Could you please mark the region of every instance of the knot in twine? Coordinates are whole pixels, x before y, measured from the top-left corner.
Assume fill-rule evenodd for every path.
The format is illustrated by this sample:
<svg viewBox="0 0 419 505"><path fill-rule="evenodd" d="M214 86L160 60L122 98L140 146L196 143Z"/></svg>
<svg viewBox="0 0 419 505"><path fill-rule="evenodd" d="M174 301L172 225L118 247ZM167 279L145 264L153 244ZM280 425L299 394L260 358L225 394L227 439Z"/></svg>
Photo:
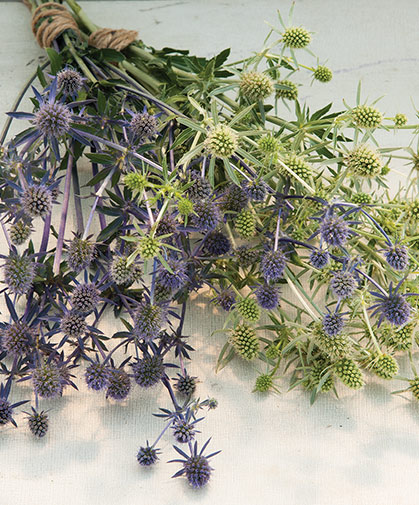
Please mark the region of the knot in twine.
<svg viewBox="0 0 419 505"><path fill-rule="evenodd" d="M75 20L65 6L54 2L49 2L40 5L34 10L31 24L33 33L38 43L42 48L51 47L53 42L60 34L69 29L73 30L79 37L81 35Z"/></svg>
<svg viewBox="0 0 419 505"><path fill-rule="evenodd" d="M88 44L99 49L115 49L113 50L121 51L127 47L136 40L138 36L138 32L134 30L118 29L102 28L92 33L89 37Z"/></svg>

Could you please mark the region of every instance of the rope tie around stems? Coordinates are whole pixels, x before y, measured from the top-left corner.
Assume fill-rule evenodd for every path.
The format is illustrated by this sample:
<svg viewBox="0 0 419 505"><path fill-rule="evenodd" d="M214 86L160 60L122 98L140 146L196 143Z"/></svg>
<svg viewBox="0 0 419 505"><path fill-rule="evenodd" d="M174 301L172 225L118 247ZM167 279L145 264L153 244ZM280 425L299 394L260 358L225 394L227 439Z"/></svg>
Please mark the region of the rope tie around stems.
<svg viewBox="0 0 419 505"><path fill-rule="evenodd" d="M97 30L90 35L88 40L88 44L99 49L113 49L119 51L121 51L127 47L138 38L138 32L134 30L118 29L104 28Z"/></svg>
<svg viewBox="0 0 419 505"><path fill-rule="evenodd" d="M33 12L31 25L33 33L39 45L43 48L52 46L54 40L65 31L69 29L73 30L79 37L81 35L76 22L72 15L63 5L53 2L49 2L39 5ZM23 2L27 5L27 2Z"/></svg>

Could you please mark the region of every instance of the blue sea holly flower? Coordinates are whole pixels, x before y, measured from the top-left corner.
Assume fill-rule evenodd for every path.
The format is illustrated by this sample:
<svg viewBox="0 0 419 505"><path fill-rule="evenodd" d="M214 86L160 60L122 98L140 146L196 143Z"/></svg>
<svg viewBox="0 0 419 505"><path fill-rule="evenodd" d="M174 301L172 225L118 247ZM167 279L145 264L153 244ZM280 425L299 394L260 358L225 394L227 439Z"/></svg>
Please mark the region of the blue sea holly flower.
<svg viewBox="0 0 419 505"><path fill-rule="evenodd" d="M146 447L140 447L140 448L137 454L137 460L140 465L146 467L153 465L159 460L158 455L160 451L153 446L149 446L148 441Z"/></svg>
<svg viewBox="0 0 419 505"><path fill-rule="evenodd" d="M328 264L330 259L330 255L328 251L326 250L317 249L313 249L310 254L310 264L315 268L319 269L323 269Z"/></svg>
<svg viewBox="0 0 419 505"><path fill-rule="evenodd" d="M272 310L276 308L279 304L279 289L273 285L260 285L256 290L256 295L257 301L260 307L267 310Z"/></svg>
<svg viewBox="0 0 419 505"><path fill-rule="evenodd" d="M208 199L202 199L204 200L199 200L194 203L194 214L192 217L192 223L199 231L204 232L208 232L214 230L217 226L221 220L221 214L218 205L214 202Z"/></svg>
<svg viewBox="0 0 419 505"><path fill-rule="evenodd" d="M266 282L274 282L279 280L282 276L284 272L286 266L286 262L284 253L279 250L275 251L271 250L265 253L262 257L260 265L260 270Z"/></svg>
<svg viewBox="0 0 419 505"><path fill-rule="evenodd" d="M323 318L323 329L324 333L330 337L333 337L339 334L342 330L344 326L344 320L343 315L337 312L332 313L327 313Z"/></svg>
<svg viewBox="0 0 419 505"><path fill-rule="evenodd" d="M207 235L204 242L204 249L212 256L222 256L228 253L231 248L231 244L227 236L221 232L217 231L213 231L208 234Z"/></svg>
<svg viewBox="0 0 419 505"><path fill-rule="evenodd" d="M62 91L65 96L71 96L74 100L82 88L86 79L82 77L80 73L69 67L64 68L64 69L57 73L57 88Z"/></svg>
<svg viewBox="0 0 419 505"><path fill-rule="evenodd" d="M39 106L35 113L15 112L6 113L12 118L29 120L33 126L13 144L16 147L22 144L29 146L41 137L44 141L45 145L49 142L57 160L60 160L59 145L58 141L67 134L85 145L90 143L83 138L83 132L72 127L72 123L76 122L81 119L77 116L72 114L71 109L78 106L82 106L87 102L74 102L66 104L57 99L57 77L55 77L52 82L44 91L45 95L41 95L33 86L32 88Z"/></svg>
<svg viewBox="0 0 419 505"><path fill-rule="evenodd" d="M384 254L387 262L391 268L398 271L402 271L406 269L408 265L409 261L408 254L406 247L398 245L393 245L386 250Z"/></svg>
<svg viewBox="0 0 419 505"><path fill-rule="evenodd" d="M377 298L378 302L370 307L369 310L373 310L372 316L378 315L379 317L377 326L380 326L383 320L386 319L391 324L395 326L401 326L405 324L409 321L412 309L411 305L406 300L406 296L419 296L414 293L401 294L398 292L403 281L402 279L394 290L391 282L389 286L389 293L379 292L371 292L371 294Z"/></svg>
<svg viewBox="0 0 419 505"><path fill-rule="evenodd" d="M348 239L350 235L350 231L347 222L341 217L333 215L329 215L324 217L320 224L320 228L319 228L321 237L328 245L335 246L342 246Z"/></svg>
<svg viewBox="0 0 419 505"><path fill-rule="evenodd" d="M228 312L231 310L234 305L236 301L236 296L233 290L229 289L224 289L226 290L221 291L218 295L214 300L216 302L220 305L222 309Z"/></svg>
<svg viewBox="0 0 419 505"><path fill-rule="evenodd" d="M357 281L355 277L352 272L346 271L339 271L334 274L330 282L330 287L334 293L338 298L346 299L351 297L354 293L356 289L357 285Z"/></svg>
<svg viewBox="0 0 419 505"><path fill-rule="evenodd" d="M205 457L204 452L210 442L210 438L202 447L201 451L198 452L198 445L196 441L193 446L190 446L190 455L187 454L179 448L173 445L174 448L183 459L172 460L169 462L175 462L183 464L183 468L173 475L173 478L185 476L189 484L194 488L200 488L205 486L209 482L213 469L209 463L210 458L218 454L221 450L206 456Z"/></svg>
<svg viewBox="0 0 419 505"><path fill-rule="evenodd" d="M160 265L158 269L158 273L157 280L160 285L167 288L174 290L178 290L185 285L188 280L188 277L186 271L186 263L180 260L170 259L167 262L167 263L171 270L170 272L164 265Z"/></svg>

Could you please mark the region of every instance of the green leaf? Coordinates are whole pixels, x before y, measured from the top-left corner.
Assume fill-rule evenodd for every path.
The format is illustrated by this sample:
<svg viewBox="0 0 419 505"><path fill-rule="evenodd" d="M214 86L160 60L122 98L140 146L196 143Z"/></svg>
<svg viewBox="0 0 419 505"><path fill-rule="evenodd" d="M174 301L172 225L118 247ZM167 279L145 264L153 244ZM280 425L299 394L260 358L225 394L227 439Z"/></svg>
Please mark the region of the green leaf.
<svg viewBox="0 0 419 505"><path fill-rule="evenodd" d="M114 220L101 231L97 238L98 241L103 241L109 238L113 235L118 232L122 225L124 221L124 220L123 216L121 216Z"/></svg>
<svg viewBox="0 0 419 505"><path fill-rule="evenodd" d="M230 122L229 125L230 127L239 122L250 113L250 112L255 106L255 104L252 104L242 110L237 114L234 117Z"/></svg>
<svg viewBox="0 0 419 505"><path fill-rule="evenodd" d="M191 129L192 128L187 128L178 135L175 140L171 147L171 150L175 149L191 138L195 133L195 130Z"/></svg>
<svg viewBox="0 0 419 505"><path fill-rule="evenodd" d="M86 157L92 161L94 163L102 164L105 165L113 162L114 160L112 156L108 154L102 153L86 153Z"/></svg>
<svg viewBox="0 0 419 505"><path fill-rule="evenodd" d="M45 48L46 51L51 65L51 72L54 76L55 75L59 72L62 67L63 63L61 55L56 52L53 48Z"/></svg>
<svg viewBox="0 0 419 505"><path fill-rule="evenodd" d="M37 69L37 76L40 83L43 88L44 88L47 86L47 82L45 78L44 74L40 66L38 66Z"/></svg>

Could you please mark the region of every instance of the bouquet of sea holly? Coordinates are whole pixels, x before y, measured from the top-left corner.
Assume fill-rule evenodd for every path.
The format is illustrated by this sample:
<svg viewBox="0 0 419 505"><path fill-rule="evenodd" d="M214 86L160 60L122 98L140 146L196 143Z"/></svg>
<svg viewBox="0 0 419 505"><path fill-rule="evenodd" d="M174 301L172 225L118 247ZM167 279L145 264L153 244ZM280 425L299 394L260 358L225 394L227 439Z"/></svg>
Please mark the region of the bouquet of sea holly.
<svg viewBox="0 0 419 505"><path fill-rule="evenodd" d="M33 110L23 112L11 111L0 139L0 222L9 253L1 257L4 307L0 331L1 354L0 424L14 423L16 408L25 403L29 429L39 438L47 434L49 417L42 404L45 399L58 398L81 381L113 402L125 401L133 387L167 389L170 402L157 413L164 423L161 435L139 447L137 460L144 467L158 461L160 437L172 435L179 471L193 487L202 487L210 480L212 451L196 440L203 412L218 406L215 398L199 399L198 379L188 372L194 342L182 333L190 294L209 289L208 302L225 310L225 345L219 351L218 370L234 359L259 360L264 371L255 378L254 390L259 393L279 392L281 378L287 378L289 389L300 385L310 391L312 402L319 394L345 387L361 389L369 375L406 381L406 389L419 400L419 378L414 364L419 236L416 231L419 220L417 125L409 125L403 112L385 118L375 103L364 103L359 85L355 103L335 112L331 103L314 112L299 102L298 72L311 72L314 90L332 80L332 72L309 51L312 33L278 17L259 52L239 62L229 62L229 49L208 60L171 48L156 49L145 45L130 31L97 28L74 0L60 2L25 1L32 12L32 29L49 58L31 79ZM375 138L376 130L387 131L395 141L399 129L412 129L413 137L409 147L381 148ZM23 380L30 383L34 394L24 402L13 403L13 391ZM409 354L412 370L410 377L398 376L398 354ZM403 172L403 183L395 194L386 177L398 165ZM6 140L11 119L25 119L23 132ZM118 331L112 335L103 332L103 317L113 313ZM92 173L81 188L79 168L82 162ZM313 56L313 67L298 62L301 51ZM68 216L74 210L76 228L70 228Z"/></svg>

